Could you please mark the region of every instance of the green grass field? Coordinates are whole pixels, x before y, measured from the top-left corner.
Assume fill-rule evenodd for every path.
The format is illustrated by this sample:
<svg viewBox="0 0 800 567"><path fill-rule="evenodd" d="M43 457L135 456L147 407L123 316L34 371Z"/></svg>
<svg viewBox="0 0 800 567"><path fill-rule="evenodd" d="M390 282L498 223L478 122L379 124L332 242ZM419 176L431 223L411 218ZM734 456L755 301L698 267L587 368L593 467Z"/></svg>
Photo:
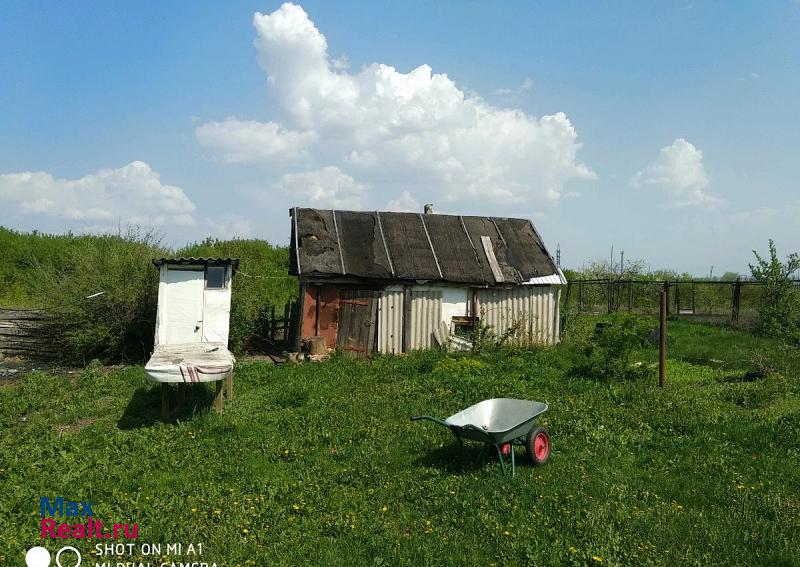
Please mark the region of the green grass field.
<svg viewBox="0 0 800 567"><path fill-rule="evenodd" d="M338 358L328 363L278 367L254 362L237 366L235 396L221 417L210 411L211 387L192 388L186 413L174 424L160 423L158 390L148 385L141 367L27 374L21 380L0 386L0 487L0 565L21 566L26 548L39 543L39 496L94 501L94 515L107 522L139 522L139 542L203 542L205 560L221 565L800 565L800 379L796 354L737 331L673 322L667 388L659 390L654 381L605 383L573 375L576 351L567 345L545 350L507 350L467 356L426 353L361 362ZM496 459L474 469L475 446L462 451L446 429L408 419L415 414L446 416L482 399L500 396L547 400L551 408L542 421L552 431L552 460L543 467L518 466L516 478L501 478ZM743 373L764 358L777 370L758 380L742 381ZM77 542L86 564L94 566L94 542ZM652 363L657 353L646 349L636 359ZM45 542L51 553L63 543ZM161 559L139 557L159 566Z"/></svg>

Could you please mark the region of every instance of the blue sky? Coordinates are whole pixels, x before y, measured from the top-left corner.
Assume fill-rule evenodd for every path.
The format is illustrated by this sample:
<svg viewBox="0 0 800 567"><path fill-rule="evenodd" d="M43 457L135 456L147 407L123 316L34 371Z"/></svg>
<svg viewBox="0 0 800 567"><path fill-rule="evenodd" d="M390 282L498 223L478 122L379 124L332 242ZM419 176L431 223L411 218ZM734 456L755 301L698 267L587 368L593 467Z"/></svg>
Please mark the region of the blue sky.
<svg viewBox="0 0 800 567"><path fill-rule="evenodd" d="M576 267L607 255L611 246L652 265L700 274L745 271L753 248L765 249L768 237L775 238L781 252L800 249L800 159L800 3L790 0L770 2L491 3L487 2L305 2L283 7L277 2L174 3L38 2L6 3L0 25L0 224L20 229L102 231L129 223L155 226L173 245L208 236L258 236L280 244L288 240L290 206L416 210L431 200L441 212L531 217L552 249L559 242L565 266Z"/></svg>

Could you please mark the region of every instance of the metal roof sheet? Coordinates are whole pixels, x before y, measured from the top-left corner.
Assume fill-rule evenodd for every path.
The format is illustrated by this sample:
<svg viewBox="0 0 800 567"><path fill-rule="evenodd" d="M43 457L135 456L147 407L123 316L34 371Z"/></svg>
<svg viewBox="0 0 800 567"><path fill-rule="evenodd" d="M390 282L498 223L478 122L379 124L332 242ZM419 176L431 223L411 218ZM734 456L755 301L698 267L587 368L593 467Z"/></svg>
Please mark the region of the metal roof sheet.
<svg viewBox="0 0 800 567"><path fill-rule="evenodd" d="M329 277L353 277L374 280L425 280L488 285L499 283L528 283L539 278L553 276L561 283L558 270L531 222L525 219L394 212L366 212L293 208L290 212L292 219L290 273L294 275ZM494 269L499 270L496 278L488 256L493 256ZM491 247L488 255L484 243Z"/></svg>
<svg viewBox="0 0 800 567"><path fill-rule="evenodd" d="M240 260L238 258L200 257L189 257L171 258L161 257L163 258L153 259L152 262L154 266L159 267L164 264L171 265L199 265L203 266L214 265L231 265L234 272L238 269Z"/></svg>

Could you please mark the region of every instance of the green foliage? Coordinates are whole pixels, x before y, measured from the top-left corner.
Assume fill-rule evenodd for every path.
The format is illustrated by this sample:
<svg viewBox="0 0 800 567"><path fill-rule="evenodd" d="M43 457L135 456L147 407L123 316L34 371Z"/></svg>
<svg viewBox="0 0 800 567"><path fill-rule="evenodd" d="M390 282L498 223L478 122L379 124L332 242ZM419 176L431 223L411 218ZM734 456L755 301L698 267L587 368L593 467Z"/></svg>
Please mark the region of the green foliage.
<svg viewBox="0 0 800 567"><path fill-rule="evenodd" d="M126 233L117 235L46 235L13 231L0 228L0 303L4 307L45 307L53 313L52 332L57 348L65 361L80 364L95 358L105 361L143 360L152 348L157 297L158 271L152 266L151 259L163 256L220 256L240 259L240 269L233 281L230 347L239 354L258 343L272 306L277 306L277 316L283 316L283 306L295 299L297 292L296 279L288 275L288 248L274 246L259 240L206 241L188 246L176 252L166 249L156 234L131 228Z"/></svg>
<svg viewBox="0 0 800 567"><path fill-rule="evenodd" d="M202 558L170 555L167 564L200 560L219 565L649 565L795 565L800 547L800 366L791 368L791 379L770 376L754 382L729 382L740 372L737 345L770 351L777 341L734 330L676 321L669 329L675 340L668 362L666 388L658 389L653 381L574 380L569 377L574 348L488 350L477 355L427 352L357 361L342 357L325 364L276 365L261 363L237 363L234 398L219 417L212 410L213 386L195 385L187 389L189 409L178 422L166 424L159 419L159 389L148 385L141 367L109 369L96 366L76 374L34 372L0 388L0 482L3 486L0 565L24 565L24 553L37 540L54 554L64 543L41 539L36 496L47 495L93 500L95 517L106 522L139 522L139 542L204 542ZM480 400L500 396L549 401L550 409L540 420L550 430L554 453L546 467L532 468L517 447L517 478L501 478L496 456L476 465L480 446L467 440L464 450L444 427L408 420L413 415L448 416ZM103 559L90 554L97 541L73 541L89 566ZM161 563L136 552L117 561Z"/></svg>
<svg viewBox="0 0 800 567"><path fill-rule="evenodd" d="M607 321L599 324L594 336L583 349L586 359L583 367L578 371L596 378L608 380L631 379L646 377L651 373L649 368L641 363L634 365L632 359L632 354L643 346L643 341L651 327L650 323L645 319L634 315L621 313L609 317Z"/></svg>
<svg viewBox="0 0 800 567"><path fill-rule="evenodd" d="M298 292L298 285L295 277L288 275L289 264L287 247L276 247L262 240L251 240L237 239L226 241L208 239L203 242L190 245L178 251L177 256L240 258L240 268L233 280L230 336L229 343L234 352L241 352L255 347L264 337L265 324L273 306L277 307L277 315L282 317L284 305L296 300Z"/></svg>
<svg viewBox="0 0 800 567"><path fill-rule="evenodd" d="M90 236L75 236L70 233L58 236L43 234L37 232L25 233L0 227L0 294L0 307L22 308L27 307L40 307L42 303L41 291L38 280L42 269L49 271L60 271L68 267L68 250L83 246L94 237Z"/></svg>
<svg viewBox="0 0 800 567"><path fill-rule="evenodd" d="M447 356L437 361L434 365L432 372L437 375L443 376L444 375L454 377L467 375L480 374L482 370L486 368L486 364L479 360L474 358L464 357L455 358L451 356Z"/></svg>
<svg viewBox="0 0 800 567"><path fill-rule="evenodd" d="M800 266L800 256L796 253L789 254L785 263L781 262L778 256L774 241L769 239L769 258L764 258L757 251L753 251L757 263L749 265L753 278L762 284L762 293L759 309L760 320L759 329L763 335L771 337L781 338L793 343L800 344L800 295L793 285L792 275Z"/></svg>
<svg viewBox="0 0 800 567"><path fill-rule="evenodd" d="M143 361L152 349L154 323L157 300L158 273L151 264L152 258L162 255L163 250L157 237L153 234L130 230L125 236L95 236L82 238L64 250L61 268L41 266L34 272L38 276L37 298L52 315L50 326L59 351L67 362L83 364L92 359Z"/></svg>

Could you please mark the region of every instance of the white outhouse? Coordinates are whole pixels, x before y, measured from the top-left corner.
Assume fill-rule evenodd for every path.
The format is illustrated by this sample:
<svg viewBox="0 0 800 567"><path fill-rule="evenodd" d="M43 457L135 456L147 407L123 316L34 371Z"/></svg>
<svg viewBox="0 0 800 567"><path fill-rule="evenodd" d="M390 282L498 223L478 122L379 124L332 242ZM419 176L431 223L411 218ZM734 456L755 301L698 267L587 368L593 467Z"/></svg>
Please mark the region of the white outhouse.
<svg viewBox="0 0 800 567"><path fill-rule="evenodd" d="M154 347L154 351L145 368L149 381L162 383L162 410L168 415L169 407L167 384L176 383L181 391L185 383L216 382L216 408L219 413L222 408L222 380L227 380L227 397L232 398L232 376L235 359L228 349L232 279L238 267L239 259L203 258L163 258L152 261L160 273Z"/></svg>

